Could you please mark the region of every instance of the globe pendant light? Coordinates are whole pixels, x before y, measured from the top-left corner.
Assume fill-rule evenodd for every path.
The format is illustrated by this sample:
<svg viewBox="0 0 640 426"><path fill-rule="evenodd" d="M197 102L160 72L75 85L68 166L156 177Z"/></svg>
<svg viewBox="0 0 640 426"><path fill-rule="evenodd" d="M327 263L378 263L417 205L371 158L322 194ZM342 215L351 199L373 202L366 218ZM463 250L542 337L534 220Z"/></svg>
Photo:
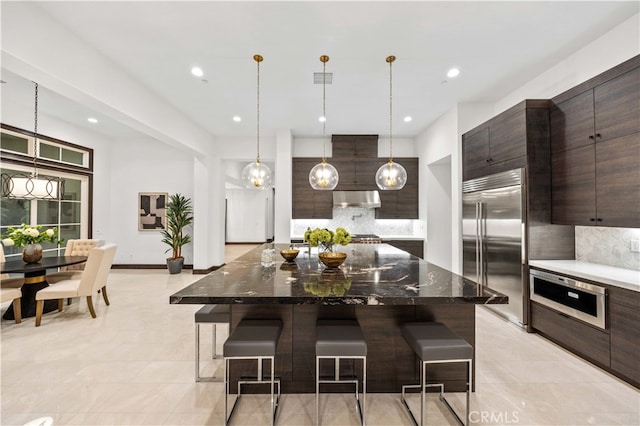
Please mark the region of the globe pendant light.
<svg viewBox="0 0 640 426"><path fill-rule="evenodd" d="M1 174L2 190L2 197L18 199L32 199L53 200L62 199L64 190L64 180L52 177L38 176L37 162L38 148L38 83L34 82L35 86L34 119L34 136L33 159L33 172L29 175L23 173L9 174Z"/></svg>
<svg viewBox="0 0 640 426"><path fill-rule="evenodd" d="M395 56L387 56L386 61L389 65L389 142L390 148L389 161L380 167L376 173L376 183L380 190L399 190L403 188L407 180L407 172L403 166L393 161L392 148L392 64L396 58Z"/></svg>
<svg viewBox="0 0 640 426"><path fill-rule="evenodd" d="M257 148L257 152L256 161L249 164L242 170L242 180L246 188L263 190L268 188L271 184L272 177L270 168L266 165L260 162L259 144L260 140L260 64L263 60L263 56L255 54L253 57L257 64Z"/></svg>
<svg viewBox="0 0 640 426"><path fill-rule="evenodd" d="M315 165L311 170L309 176L309 183L314 190L334 190L339 181L339 177L337 169L326 161L325 150L325 141L323 140L323 155L321 163ZM326 64L329 60L328 55L321 55L320 60L323 64L323 92L322 115L319 119L322 123L323 139L325 134L326 114L325 115L326 107Z"/></svg>

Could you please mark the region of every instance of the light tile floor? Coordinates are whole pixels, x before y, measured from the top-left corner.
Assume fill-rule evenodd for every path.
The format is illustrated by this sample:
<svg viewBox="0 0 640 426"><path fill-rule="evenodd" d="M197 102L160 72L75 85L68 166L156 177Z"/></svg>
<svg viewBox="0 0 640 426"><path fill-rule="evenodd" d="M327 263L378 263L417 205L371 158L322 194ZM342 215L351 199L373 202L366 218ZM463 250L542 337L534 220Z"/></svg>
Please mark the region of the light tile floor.
<svg viewBox="0 0 640 426"><path fill-rule="evenodd" d="M110 307L97 298L97 319L91 319L84 300L76 300L62 312L44 315L41 327L36 328L32 317L17 325L10 321L1 321L1 425L19 425L43 416L52 416L56 425L221 425L223 415L223 385L219 383L194 383L194 332L193 313L200 307L195 305L169 305L169 296L200 277L186 271L179 275L170 275L164 270L112 270L109 282ZM477 389L472 398L471 424L565 425L640 425L640 392L535 334L527 334L482 308L477 308ZM367 399L367 420L369 425L410 425L396 394L370 394ZM313 425L314 407L313 394L283 395L278 420L279 425ZM351 395L322 395L322 425L359 425ZM234 425L268 425L267 401L263 396L245 396L234 419ZM219 361L210 361L211 333L203 325L201 345L204 375L222 372ZM427 425L454 424L451 415L430 395L427 407ZM254 246L230 246L227 261ZM463 394L452 395L455 406L462 410ZM218 345L223 343L226 333L219 332Z"/></svg>

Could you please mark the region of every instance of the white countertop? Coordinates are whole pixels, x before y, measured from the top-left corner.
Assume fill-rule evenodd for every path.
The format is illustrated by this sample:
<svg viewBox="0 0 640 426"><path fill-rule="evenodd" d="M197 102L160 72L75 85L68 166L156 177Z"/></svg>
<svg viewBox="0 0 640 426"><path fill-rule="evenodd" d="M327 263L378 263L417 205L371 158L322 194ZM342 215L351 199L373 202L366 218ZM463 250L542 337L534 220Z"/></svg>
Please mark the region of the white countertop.
<svg viewBox="0 0 640 426"><path fill-rule="evenodd" d="M633 270L586 262L573 260L532 260L528 262L530 266L544 269L556 272L615 286L635 291L640 293L640 271Z"/></svg>

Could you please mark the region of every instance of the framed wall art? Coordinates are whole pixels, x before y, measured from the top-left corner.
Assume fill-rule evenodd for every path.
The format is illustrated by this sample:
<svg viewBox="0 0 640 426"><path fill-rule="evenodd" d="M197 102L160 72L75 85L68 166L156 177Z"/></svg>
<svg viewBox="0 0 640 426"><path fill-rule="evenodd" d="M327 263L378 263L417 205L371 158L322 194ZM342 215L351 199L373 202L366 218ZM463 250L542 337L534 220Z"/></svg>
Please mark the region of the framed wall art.
<svg viewBox="0 0 640 426"><path fill-rule="evenodd" d="M144 192L146 193L139 193L139 212L138 229L141 231L160 231L166 229L166 204L168 200L168 193L157 192L151 193Z"/></svg>

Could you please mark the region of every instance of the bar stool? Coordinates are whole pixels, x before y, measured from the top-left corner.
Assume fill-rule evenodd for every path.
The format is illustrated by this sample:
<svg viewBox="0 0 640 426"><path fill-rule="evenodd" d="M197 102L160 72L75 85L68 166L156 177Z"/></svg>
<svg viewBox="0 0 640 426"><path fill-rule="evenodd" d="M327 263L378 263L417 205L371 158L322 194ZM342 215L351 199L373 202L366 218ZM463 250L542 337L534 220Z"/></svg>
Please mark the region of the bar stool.
<svg viewBox="0 0 640 426"><path fill-rule="evenodd" d="M275 379L275 357L277 344L282 330L282 322L278 320L242 320L232 332L224 344L223 353L225 364L225 380L224 424L227 425L233 414L237 403L241 396L241 385L246 384L270 384L271 406L272 410L271 425L274 426L281 392L280 381ZM228 398L230 387L229 368L231 360L249 359L258 361L257 380L239 380L237 394L230 412L228 415ZM266 359L270 361L270 380L263 380L263 361ZM278 388L277 397L274 400L274 390L276 383Z"/></svg>
<svg viewBox="0 0 640 426"><path fill-rule="evenodd" d="M460 424L469 424L470 392L471 388L473 348L467 341L458 336L443 324L436 322L405 323L401 327L402 336L420 359L420 385L403 385L401 398L404 405L415 425L423 425L424 417L425 394L427 387L440 387L440 398ZM444 384L427 384L427 364L446 363L454 363L456 362L467 362L468 368L466 399L466 420L463 422L444 396ZM407 388L421 388L420 423L416 420L405 398L405 392Z"/></svg>
<svg viewBox="0 0 640 426"><path fill-rule="evenodd" d="M230 312L229 305L205 305L197 311L194 316L195 320L195 382L222 382L223 378L209 377L200 377L200 323L212 323L212 359L217 359L220 357L216 355L216 332L217 324L228 324L230 321Z"/></svg>
<svg viewBox="0 0 640 426"><path fill-rule="evenodd" d="M316 324L316 374L315 378L316 392L316 425L319 425L319 392L320 384L328 384L351 383L355 385L355 397L362 426L366 423L364 413L366 398L366 367L367 345L357 320L319 320ZM362 391L362 406L360 402L357 377L350 380L340 378L340 363L341 359L361 360L363 368ZM320 379L320 359L334 359L334 379Z"/></svg>

